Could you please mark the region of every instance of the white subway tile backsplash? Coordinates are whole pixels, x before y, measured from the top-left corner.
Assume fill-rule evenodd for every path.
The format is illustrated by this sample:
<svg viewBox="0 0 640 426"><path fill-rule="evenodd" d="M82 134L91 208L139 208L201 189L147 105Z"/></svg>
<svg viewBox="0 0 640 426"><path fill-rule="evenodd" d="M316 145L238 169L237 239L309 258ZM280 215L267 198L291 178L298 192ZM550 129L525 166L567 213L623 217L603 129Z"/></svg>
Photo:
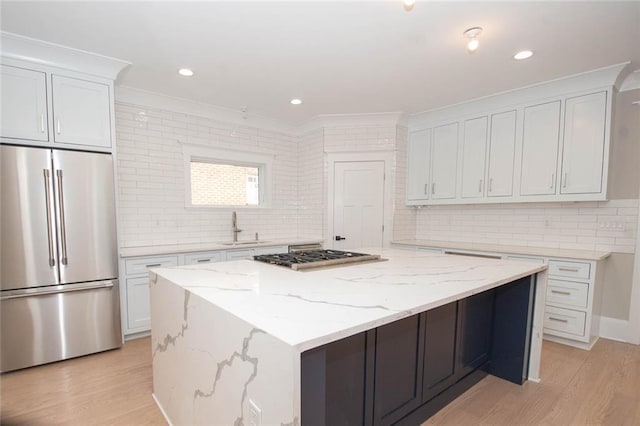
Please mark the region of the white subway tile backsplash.
<svg viewBox="0 0 640 426"><path fill-rule="evenodd" d="M638 199L601 202L546 204L541 203L529 204L498 204L490 206L432 206L425 208L416 209L416 239L491 243L498 239L500 244L610 251L634 254L638 219Z"/></svg>

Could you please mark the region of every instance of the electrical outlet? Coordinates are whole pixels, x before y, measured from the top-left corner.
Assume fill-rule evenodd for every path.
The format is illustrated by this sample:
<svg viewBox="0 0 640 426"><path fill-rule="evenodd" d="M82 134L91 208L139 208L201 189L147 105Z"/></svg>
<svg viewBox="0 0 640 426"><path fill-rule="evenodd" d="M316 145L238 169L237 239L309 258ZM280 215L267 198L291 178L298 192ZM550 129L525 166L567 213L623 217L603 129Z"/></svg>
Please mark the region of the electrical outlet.
<svg viewBox="0 0 640 426"><path fill-rule="evenodd" d="M253 400L249 399L249 412L250 410L249 417L250 417L249 422L249 426L261 426L261 410L258 406Z"/></svg>

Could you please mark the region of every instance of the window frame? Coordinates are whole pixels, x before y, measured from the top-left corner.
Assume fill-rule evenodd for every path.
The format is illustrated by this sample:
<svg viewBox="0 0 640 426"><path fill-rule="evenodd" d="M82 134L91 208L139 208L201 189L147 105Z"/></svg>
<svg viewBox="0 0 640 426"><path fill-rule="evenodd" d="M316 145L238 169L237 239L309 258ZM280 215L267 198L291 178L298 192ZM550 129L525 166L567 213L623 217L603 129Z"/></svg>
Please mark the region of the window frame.
<svg viewBox="0 0 640 426"><path fill-rule="evenodd" d="M205 146L182 144L184 177L184 196L185 208L192 209L254 209L267 208L271 206L272 181L271 176L272 172L273 156L266 154L254 153L245 151L226 149L213 148ZM258 168L259 201L258 205L195 205L192 203L191 190L191 161L200 162Z"/></svg>

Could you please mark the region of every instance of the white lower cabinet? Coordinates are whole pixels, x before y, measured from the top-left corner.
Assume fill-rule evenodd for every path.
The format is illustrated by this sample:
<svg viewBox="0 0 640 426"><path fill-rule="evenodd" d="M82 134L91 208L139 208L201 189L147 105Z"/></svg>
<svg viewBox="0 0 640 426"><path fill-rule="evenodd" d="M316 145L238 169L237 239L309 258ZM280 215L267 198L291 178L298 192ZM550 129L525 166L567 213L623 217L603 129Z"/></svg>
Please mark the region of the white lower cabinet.
<svg viewBox="0 0 640 426"><path fill-rule="evenodd" d="M480 251L466 252L455 249L435 246L412 246L405 244L393 244L396 248L406 249L444 252L445 254L468 255L499 258L521 262L543 263L548 264L548 277L544 315L544 339L588 350L593 346L599 337L603 282L604 259L596 260L587 260L564 258L555 258L544 256L531 256L499 252Z"/></svg>
<svg viewBox="0 0 640 426"><path fill-rule="evenodd" d="M123 334L128 337L138 334L147 335L150 329L150 298L148 270L154 268L171 267L219 262L229 260L250 259L255 255L282 253L288 252L288 245L280 245L232 250L220 250L200 252L180 253L157 256L138 256L124 259L121 264L121 270L124 274L120 281L126 284L122 292L122 298Z"/></svg>
<svg viewBox="0 0 640 426"><path fill-rule="evenodd" d="M171 255L169 256L154 256L126 259L124 263L125 279L120 281L125 283L126 289L124 293L126 297L125 309L122 310L122 314L126 317L123 321L124 335L149 331L150 325L150 311L148 270L152 268L161 267L174 267L178 265L178 255Z"/></svg>

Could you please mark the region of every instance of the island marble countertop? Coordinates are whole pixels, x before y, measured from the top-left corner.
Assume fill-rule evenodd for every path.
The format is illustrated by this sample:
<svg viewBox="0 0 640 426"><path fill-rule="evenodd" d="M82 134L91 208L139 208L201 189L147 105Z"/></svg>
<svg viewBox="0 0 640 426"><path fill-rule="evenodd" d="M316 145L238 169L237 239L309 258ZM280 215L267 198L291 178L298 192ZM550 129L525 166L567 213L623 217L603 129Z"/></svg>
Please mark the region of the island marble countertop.
<svg viewBox="0 0 640 426"><path fill-rule="evenodd" d="M446 249L475 251L499 253L506 254L515 254L548 257L566 258L570 259L591 260L595 261L604 259L610 256L611 252L595 251L572 249L567 249L521 246L479 243L465 242L457 242L428 240L412 239L410 240L397 240L392 242L392 244L421 247L430 247Z"/></svg>
<svg viewBox="0 0 640 426"><path fill-rule="evenodd" d="M356 251L379 254L387 261L373 262L299 272L284 267L246 260L166 268L152 268L150 276L152 283L157 280L156 274L213 304L295 348L300 352L446 304L544 270L546 265L521 262L417 252L397 249L361 249Z"/></svg>
<svg viewBox="0 0 640 426"><path fill-rule="evenodd" d="M207 251L249 249L249 248L288 245L321 244L324 240L308 238L310 239L274 239L262 241L240 241L236 243L228 242L195 243L187 244L177 244L129 247L120 248L120 256L123 258L141 256L159 255L181 253Z"/></svg>

